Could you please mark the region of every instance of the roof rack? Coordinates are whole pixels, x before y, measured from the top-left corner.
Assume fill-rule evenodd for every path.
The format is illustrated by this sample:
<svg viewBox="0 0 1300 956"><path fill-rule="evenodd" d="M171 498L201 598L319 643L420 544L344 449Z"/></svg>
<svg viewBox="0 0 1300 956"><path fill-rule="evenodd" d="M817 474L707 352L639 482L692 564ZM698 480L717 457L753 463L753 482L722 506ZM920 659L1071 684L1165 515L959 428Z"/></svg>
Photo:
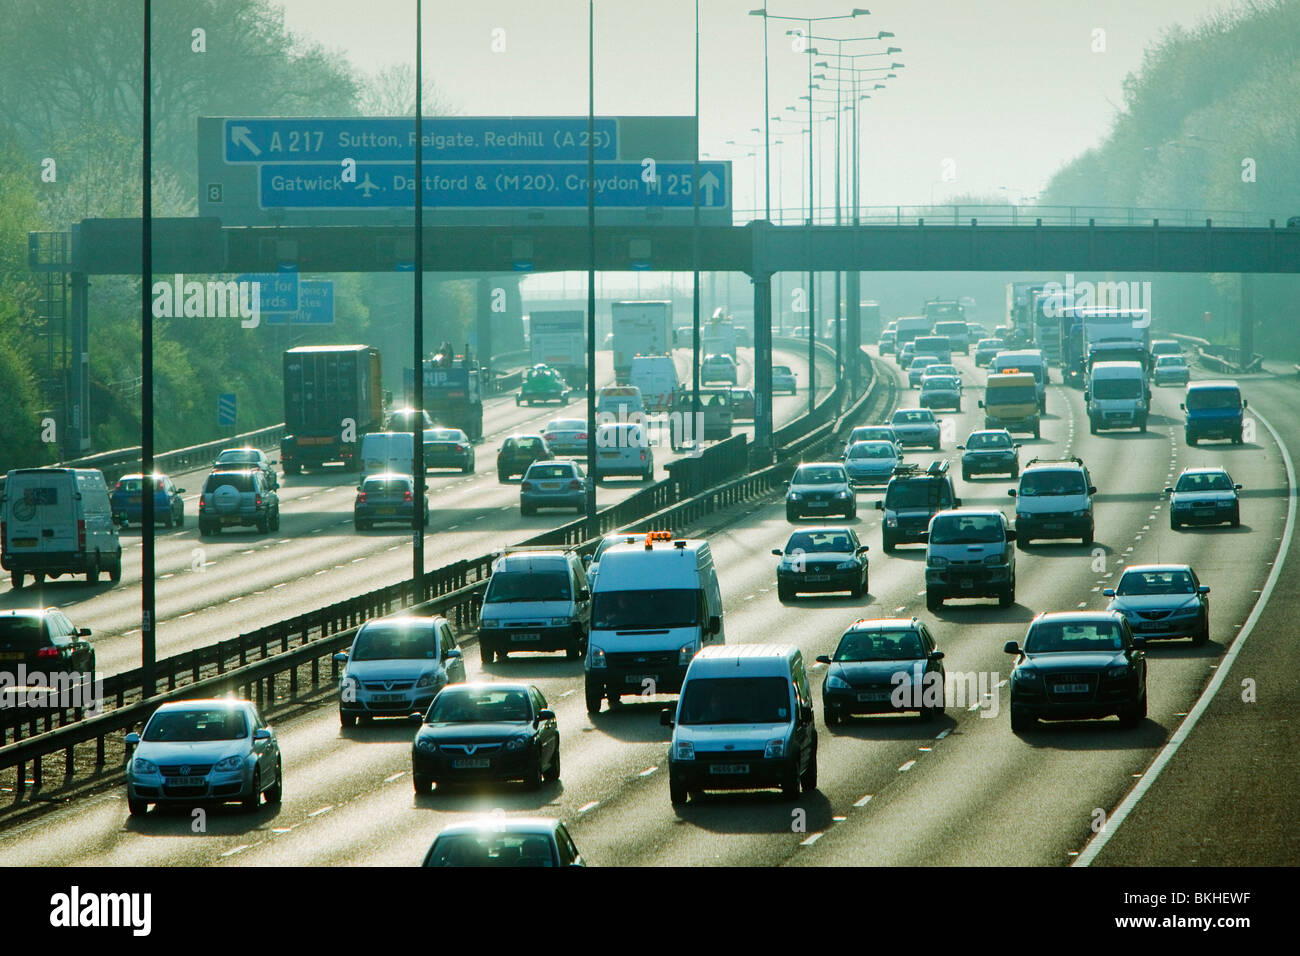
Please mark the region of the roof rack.
<svg viewBox="0 0 1300 956"><path fill-rule="evenodd" d="M914 462L901 462L895 465L892 472L894 476L904 477L905 476L919 475L921 471L920 465Z"/></svg>
<svg viewBox="0 0 1300 956"><path fill-rule="evenodd" d="M927 474L933 476L942 476L946 474L949 468L949 462L946 458L942 460L935 460L930 463L926 470Z"/></svg>
<svg viewBox="0 0 1300 956"><path fill-rule="evenodd" d="M1025 467L1028 467L1037 464L1055 464L1071 463L1083 466L1082 459L1076 456L1070 457L1060 457L1056 458L1044 457L1036 457L1029 460Z"/></svg>

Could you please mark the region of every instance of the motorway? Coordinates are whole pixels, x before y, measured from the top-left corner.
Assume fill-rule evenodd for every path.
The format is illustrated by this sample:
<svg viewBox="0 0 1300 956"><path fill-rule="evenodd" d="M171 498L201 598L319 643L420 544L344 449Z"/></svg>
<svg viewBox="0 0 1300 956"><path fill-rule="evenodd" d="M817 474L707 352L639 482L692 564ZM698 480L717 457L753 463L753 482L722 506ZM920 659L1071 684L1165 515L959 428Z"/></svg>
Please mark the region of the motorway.
<svg viewBox="0 0 1300 956"><path fill-rule="evenodd" d="M472 812L542 813L566 819L579 849L594 865L1067 865L1092 835L1097 814L1107 815L1122 800L1211 678L1225 647L1247 619L1278 549L1290 494L1279 449L1265 427L1243 445L1183 443L1178 389L1157 389L1148 431L1089 434L1080 392L1054 384L1050 389L1041 440L1024 439L1022 466L1032 456L1081 455L1096 484L1096 544L1037 542L1019 553L1017 604L1000 611L992 601L951 601L935 614L924 611L923 551L918 545L886 557L880 547L879 492L862 492L856 528L871 550L870 593L862 599L804 598L782 604L775 595L773 548L783 545L791 529L779 497L733 509L709 531L726 607L728 642L797 643L808 659L833 650L844 627L859 617L921 616L931 627L950 673L984 678L989 695L949 707L946 717L922 724L913 715L854 719L832 730L821 724L820 667L813 670L819 732L819 789L790 804L773 792L713 794L673 809L668 796L666 750L669 731L657 722L670 697L626 704L592 719L584 711L581 665L557 655L514 658L481 668L475 654L467 655L468 675L535 681L559 716L564 778L533 793L512 786L414 797L410 777L409 723L385 721L342 731L333 699L276 723L285 763L285 802L243 816L235 806L211 810L198 834L188 811L155 811L129 819L120 786L54 809L0 834L0 857L15 865L415 865L439 828ZM1101 592L1128 562L1188 561L1211 588L1211 643L1196 649L1184 640L1149 647L1149 718L1134 730L1122 730L1115 720L1043 725L1023 738L1010 734L1005 681L1011 660L1001 650L1004 641L1021 637L1035 612L1105 606ZM222 634L206 627L207 641L261 621L271 608L306 607L362 590L377 570L395 580L406 557L405 551L384 558L384 542L365 546L365 571L348 571L355 534L329 546L291 536L273 566L240 565L291 582L312 565L345 573L288 585L242 623L207 587L247 591L236 575L221 585L207 584L196 600L217 607ZM1241 527L1170 530L1161 491L1185 466L1222 463L1244 487ZM488 482L471 505L468 491L450 501L462 524L480 514L502 513L466 546L476 554L500 542L501 530L526 524L513 511L513 491ZM339 518L351 484L304 491L336 500L332 509L317 500L304 512L285 505L285 528L304 535ZM1000 507L1012 514L1008 479L963 480L953 467L963 505ZM982 371L957 356L967 384L964 414L940 413L956 421L955 442L981 424ZM1285 414L1287 405L1258 401L1247 386L1252 412ZM168 619L186 598L183 587L167 598ZM169 553L171 566L186 562L191 541ZM934 457L928 450L907 457L923 463ZM901 404L914 403L916 392L900 391ZM92 602L73 608L79 624ZM942 454L953 456L951 433Z"/></svg>
<svg viewBox="0 0 1300 956"><path fill-rule="evenodd" d="M156 533L157 656L162 658L207 645L410 577L411 547L409 529L385 524L370 531L356 532L351 521L356 475L328 465L324 471L281 478L279 532L264 536L252 528L229 529L214 537L199 538L197 524L198 496L209 468L172 476L185 493L186 526ZM504 437L515 432L540 432L546 422L558 417L585 417L585 394L561 406L516 407L511 394L485 400L483 442L476 446L476 473L429 472L430 523L426 531L426 569L434 569L461 559L477 557L575 519L575 513L550 510L523 519L519 513L519 478L500 485L495 472L496 453ZM79 626L91 627L101 677L140 667L140 616L141 542L138 524L123 532L123 582L86 587L84 577L47 580L40 590L31 585L15 593L6 577L0 591L0 608L57 605ZM791 365L804 386L798 395L777 397L773 410L777 426L807 413L807 358L776 350L776 361ZM635 479L614 478L596 487L598 508L614 503L645 487ZM753 349L741 349L738 356L740 385L752 384ZM669 449L665 431L662 446L655 449L656 480L664 476L663 466L680 456ZM598 352L597 383L612 383L611 352ZM689 382L690 351L678 350L674 357L683 381ZM832 361L819 361L818 382L832 382ZM734 428L752 436L753 426L747 423ZM830 390L818 387L818 401Z"/></svg>

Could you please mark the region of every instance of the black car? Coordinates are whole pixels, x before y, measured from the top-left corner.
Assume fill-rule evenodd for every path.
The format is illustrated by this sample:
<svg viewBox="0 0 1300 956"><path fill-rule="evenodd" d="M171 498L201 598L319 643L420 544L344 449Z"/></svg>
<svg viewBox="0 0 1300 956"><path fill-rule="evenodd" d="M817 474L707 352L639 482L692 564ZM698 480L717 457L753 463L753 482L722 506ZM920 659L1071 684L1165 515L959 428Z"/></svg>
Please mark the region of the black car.
<svg viewBox="0 0 1300 956"><path fill-rule="evenodd" d="M853 598L861 598L868 591L868 546L862 545L853 529L846 526L827 526L796 531L791 534L784 549L773 549L772 554L781 558L777 567L778 598L783 601L793 598L797 592L849 591Z"/></svg>
<svg viewBox="0 0 1300 956"><path fill-rule="evenodd" d="M915 618L859 620L843 634L834 654L817 656L816 660L828 666L822 689L824 723L832 727L851 715L917 711L921 720L931 720L944 714L946 674L942 662L944 654L937 650L934 639L924 624ZM907 674L905 681L895 675Z"/></svg>
<svg viewBox="0 0 1300 956"><path fill-rule="evenodd" d="M963 452L961 462L963 480L969 481L973 475L994 474L1008 474L1013 480L1019 477L1019 454L1020 444L1013 441L1011 434L1005 429L974 430L963 445L958 445L957 449Z"/></svg>
<svg viewBox="0 0 1300 956"><path fill-rule="evenodd" d="M555 819L488 816L479 820L452 824L441 831L424 858L423 867L534 867L585 866L584 862L563 822Z"/></svg>
<svg viewBox="0 0 1300 956"><path fill-rule="evenodd" d="M219 453L212 466L214 472L238 471L254 468L261 472L265 486L271 489L279 488L278 474L275 467L279 461L270 459L262 450L252 447L245 447L226 449Z"/></svg>
<svg viewBox="0 0 1300 956"><path fill-rule="evenodd" d="M553 460L555 455L543 436L535 434L515 434L506 438L498 452L497 463L498 480L502 482L515 475L523 476L533 462L543 460Z"/></svg>
<svg viewBox="0 0 1300 956"><path fill-rule="evenodd" d="M393 473L380 473L366 477L358 488L354 503L354 526L356 530L367 530L377 523L396 522L410 527L415 513L415 482L411 476ZM429 515L428 497L422 490L420 497L423 502L423 524L427 526Z"/></svg>
<svg viewBox="0 0 1300 956"><path fill-rule="evenodd" d="M8 680L0 682L0 711L17 705L27 709L48 707L68 707L89 708L94 706L95 650L89 641L90 629L77 627L56 607L0 610L0 671L8 675Z"/></svg>
<svg viewBox="0 0 1300 956"><path fill-rule="evenodd" d="M539 789L544 781L557 781L560 775L560 740L554 712L549 709L539 689L526 683L463 683L445 687L434 699L413 742L412 759L414 789L417 794L429 794L431 786L456 781L523 780L530 789Z"/></svg>
<svg viewBox="0 0 1300 956"><path fill-rule="evenodd" d="M1003 650L1018 657L1010 678L1010 718L1012 731L1019 734L1031 730L1039 719L1050 720L1098 719L1117 714L1123 726L1136 727L1147 715L1147 673L1144 638L1134 636L1125 617L1114 610L1041 613L1031 621L1023 645L1008 640Z"/></svg>
<svg viewBox="0 0 1300 956"><path fill-rule="evenodd" d="M452 428L434 427L423 432L424 468L457 468L464 474L473 473L475 466L475 453L471 441L463 430Z"/></svg>

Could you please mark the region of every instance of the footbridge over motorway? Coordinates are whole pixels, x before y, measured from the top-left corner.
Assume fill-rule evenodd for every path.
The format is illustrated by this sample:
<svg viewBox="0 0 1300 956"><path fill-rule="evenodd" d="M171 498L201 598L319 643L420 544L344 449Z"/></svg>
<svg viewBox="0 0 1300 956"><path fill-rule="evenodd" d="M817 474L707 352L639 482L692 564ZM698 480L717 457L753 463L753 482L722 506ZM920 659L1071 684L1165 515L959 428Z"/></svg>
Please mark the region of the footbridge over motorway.
<svg viewBox="0 0 1300 956"><path fill-rule="evenodd" d="M843 272L847 274L847 351L859 347L858 303L861 272L914 271L1242 273L1243 279L1240 337L1242 354L1252 354L1254 322L1248 276L1257 273L1300 273L1300 228L1217 226L1208 218L1203 225L1162 226L1157 218L1146 225L1045 224L1041 219L982 225L974 217L966 224L777 225L761 220L738 226L698 226L692 226L646 224L596 225L594 239L583 225L437 225L423 230L423 261L438 273L472 274L484 279L540 272L666 270L743 272L754 284L756 421L755 443L771 447L771 276L780 272ZM225 227L217 217L153 219L153 261L156 274L270 273L289 265L303 273L400 272L414 260L414 230L404 226L325 226ZM32 271L63 274L71 292L69 323L73 356L86 355L89 275L140 273L142 222L137 219L87 219L74 226L63 242L50 243L50 234L32 233L29 238ZM479 282L480 353L489 330L491 281ZM74 371L71 395L88 397L88 366L83 359ZM42 254L53 245L64 251L59 257ZM86 428L87 416L79 416L74 432Z"/></svg>

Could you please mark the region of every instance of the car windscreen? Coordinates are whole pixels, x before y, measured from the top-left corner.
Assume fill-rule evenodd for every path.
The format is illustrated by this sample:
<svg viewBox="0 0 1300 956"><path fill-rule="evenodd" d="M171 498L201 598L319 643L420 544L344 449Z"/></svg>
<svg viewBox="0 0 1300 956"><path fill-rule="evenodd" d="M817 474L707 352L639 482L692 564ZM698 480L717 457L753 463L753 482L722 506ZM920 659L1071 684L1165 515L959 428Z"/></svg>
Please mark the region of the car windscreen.
<svg viewBox="0 0 1300 956"><path fill-rule="evenodd" d="M362 490L369 495L401 495L412 490L412 483L409 479L399 478L376 478L372 477L365 480L362 486Z"/></svg>
<svg viewBox="0 0 1300 956"><path fill-rule="evenodd" d="M909 370L926 368L932 365L937 364L933 358L929 356L923 355L913 359L909 367Z"/></svg>
<svg viewBox="0 0 1300 956"><path fill-rule="evenodd" d="M1143 392L1141 379L1136 378L1106 379L1101 379L1093 381L1093 399L1104 400L1134 399L1141 396Z"/></svg>
<svg viewBox="0 0 1300 956"><path fill-rule="evenodd" d="M773 365L772 370L773 374L790 375L791 371L790 367L782 365Z"/></svg>
<svg viewBox="0 0 1300 956"><path fill-rule="evenodd" d="M836 662L859 662L920 659L923 655L920 637L914 631L888 631L877 633L847 633L841 640L832 659Z"/></svg>
<svg viewBox="0 0 1300 956"><path fill-rule="evenodd" d="M552 465L535 465L530 467L526 475L527 480L548 479L572 479L576 478L571 466L563 464L556 464Z"/></svg>
<svg viewBox="0 0 1300 956"><path fill-rule="evenodd" d="M259 454L255 451L248 451L237 450L233 451L224 451L217 457L217 462L223 464L250 464L259 462Z"/></svg>
<svg viewBox="0 0 1300 956"><path fill-rule="evenodd" d="M879 440L892 442L895 437L891 428L877 426L854 428L850 438L850 444L866 441Z"/></svg>
<svg viewBox="0 0 1300 956"><path fill-rule="evenodd" d="M381 624L363 628L356 637L349 659L354 661L436 659L438 633L431 627L390 624Z"/></svg>
<svg viewBox="0 0 1300 956"><path fill-rule="evenodd" d="M1003 339L985 339L977 343L977 350L982 351L1001 349L1005 344Z"/></svg>
<svg viewBox="0 0 1300 956"><path fill-rule="evenodd" d="M957 379L953 377L929 375L924 378L922 383L923 391L953 391L957 389L958 385Z"/></svg>
<svg viewBox="0 0 1300 956"><path fill-rule="evenodd" d="M0 618L0 643L19 651L38 649L48 644L42 620L34 616L9 616Z"/></svg>
<svg viewBox="0 0 1300 956"><path fill-rule="evenodd" d="M150 742L193 742L235 740L247 736L247 723L243 711L231 708L210 708L159 712L150 720L143 735L143 740Z"/></svg>
<svg viewBox="0 0 1300 956"><path fill-rule="evenodd" d="M855 549L847 532L795 532L788 541L785 550L786 555L801 553L852 553Z"/></svg>
<svg viewBox="0 0 1300 956"><path fill-rule="evenodd" d="M1112 651L1123 649L1122 636L1118 625L1114 621L1080 622L1043 621L1032 628L1025 641L1025 653Z"/></svg>
<svg viewBox="0 0 1300 956"><path fill-rule="evenodd" d="M987 388L986 394L986 404L1037 404L1037 392L1034 386L1027 385L1009 386Z"/></svg>
<svg viewBox="0 0 1300 956"><path fill-rule="evenodd" d="M556 865L549 840L545 835L487 832L454 834L439 837L426 863L429 867L523 867L528 866L551 867Z"/></svg>
<svg viewBox="0 0 1300 956"><path fill-rule="evenodd" d="M512 438L506 440L503 450L515 450L529 452L541 449L542 439L538 438Z"/></svg>
<svg viewBox="0 0 1300 956"><path fill-rule="evenodd" d="M1182 368L1186 366L1186 362L1181 355L1163 355L1158 358L1157 363L1157 368Z"/></svg>
<svg viewBox="0 0 1300 956"><path fill-rule="evenodd" d="M546 425L546 431L550 432L583 431L586 429L586 421L575 419L556 419Z"/></svg>
<svg viewBox="0 0 1300 956"><path fill-rule="evenodd" d="M713 678L689 680L682 695L679 720L683 725L784 723L790 720L790 680L777 676L764 677Z"/></svg>
<svg viewBox="0 0 1300 956"><path fill-rule="evenodd" d="M1009 435L1001 433L977 434L970 435L966 443L967 449L1004 449L1012 447L1012 442Z"/></svg>
<svg viewBox="0 0 1300 956"><path fill-rule="evenodd" d="M932 524L929 535L930 543L939 545L977 543L992 543L1001 541L1005 538L1002 523L996 516L970 516L962 515L937 518Z"/></svg>
<svg viewBox="0 0 1300 956"><path fill-rule="evenodd" d="M932 413L926 410L901 410L894 413L892 421L895 425L900 424L912 425L921 424L934 424L934 419Z"/></svg>
<svg viewBox="0 0 1300 956"><path fill-rule="evenodd" d="M433 429L429 431L428 440L432 442L462 442L467 439L463 432L453 429Z"/></svg>
<svg viewBox="0 0 1300 956"><path fill-rule="evenodd" d="M1124 573L1116 588L1116 595L1127 596L1172 594L1190 595L1196 591L1190 573L1186 571L1145 571L1129 570Z"/></svg>
<svg viewBox="0 0 1300 956"><path fill-rule="evenodd" d="M1220 473L1192 473L1181 475L1175 487L1175 491L1179 493L1196 493L1212 491L1228 491L1233 490L1232 482L1226 474Z"/></svg>
<svg viewBox="0 0 1300 956"><path fill-rule="evenodd" d="M1066 471L1042 470L1022 474L1018 496L1025 497L1060 495L1080 495L1086 492L1083 475L1077 471Z"/></svg>
<svg viewBox="0 0 1300 956"><path fill-rule="evenodd" d="M700 623L701 592L697 589L654 589L650 590L622 590L598 592L593 597L591 628L599 630L646 630L694 626ZM602 583L605 576L602 571Z"/></svg>
<svg viewBox="0 0 1300 956"><path fill-rule="evenodd" d="M562 570L551 570L533 571L511 570L492 573L484 599L485 604L518 602L567 601L571 596L569 572Z"/></svg>
<svg viewBox="0 0 1300 956"><path fill-rule="evenodd" d="M885 508L892 510L914 508L945 509L951 507L952 501L947 482L939 480L923 479L895 480L887 488L884 503Z"/></svg>
<svg viewBox="0 0 1300 956"><path fill-rule="evenodd" d="M790 482L795 485L818 485L844 483L847 479L842 467L834 466L801 466L796 471Z"/></svg>
<svg viewBox="0 0 1300 956"><path fill-rule="evenodd" d="M848 458L853 459L895 459L896 451L892 443L874 441L856 444L851 447Z"/></svg>
<svg viewBox="0 0 1300 956"><path fill-rule="evenodd" d="M252 492L254 488L254 480L251 473L215 473L209 475L204 486L204 493L212 492L223 486L232 486L241 492Z"/></svg>
<svg viewBox="0 0 1300 956"><path fill-rule="evenodd" d="M1235 388L1201 388L1189 389L1186 396L1185 405L1189 411L1213 409L1236 409L1241 407L1241 400L1239 390Z"/></svg>
<svg viewBox="0 0 1300 956"><path fill-rule="evenodd" d="M527 692L521 688L483 689L470 687L462 688L450 687L443 690L435 699L426 716L426 723L515 722L527 722L532 720L533 716Z"/></svg>

